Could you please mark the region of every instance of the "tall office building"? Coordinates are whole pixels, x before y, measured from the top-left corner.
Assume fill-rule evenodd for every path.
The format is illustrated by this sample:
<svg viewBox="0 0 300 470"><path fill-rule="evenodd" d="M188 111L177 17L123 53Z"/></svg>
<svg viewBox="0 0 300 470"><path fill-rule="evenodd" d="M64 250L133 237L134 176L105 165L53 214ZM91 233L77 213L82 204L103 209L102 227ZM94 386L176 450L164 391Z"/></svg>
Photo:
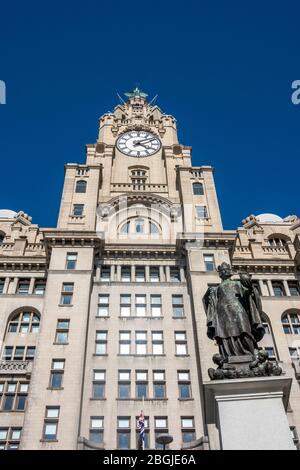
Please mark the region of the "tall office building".
<svg viewBox="0 0 300 470"><path fill-rule="evenodd" d="M293 439L297 445L297 429L300 425L299 359L300 349L300 301L299 278L300 252L300 221L295 215L284 219L271 214L248 217L237 230L223 230L212 166L191 166L191 147L179 144L175 118L163 112L136 87L115 109L100 118L97 143L86 146L86 164L68 163L65 167L65 178L57 228L39 228L25 212L0 211L0 332L2 341L0 367L0 449L136 449L138 444L137 418L142 410L145 418L145 448L157 448L156 437L165 432L174 437L169 449L220 449L217 426L206 422L203 383L210 381L207 371L218 348L206 336L206 316L203 299L208 287L220 283L216 267L224 261L231 263L235 270L252 274L262 296L266 334L260 345L268 350L270 359L277 359L293 381L287 413Z"/></svg>

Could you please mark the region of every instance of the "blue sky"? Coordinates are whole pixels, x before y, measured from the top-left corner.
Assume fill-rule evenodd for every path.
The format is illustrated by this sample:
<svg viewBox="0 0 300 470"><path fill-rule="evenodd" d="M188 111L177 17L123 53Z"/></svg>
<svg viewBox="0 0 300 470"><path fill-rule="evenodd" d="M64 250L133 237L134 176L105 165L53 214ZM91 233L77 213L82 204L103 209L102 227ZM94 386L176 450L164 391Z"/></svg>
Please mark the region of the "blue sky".
<svg viewBox="0 0 300 470"><path fill-rule="evenodd" d="M31 215L34 222L47 227L56 225L66 162L85 162L85 143L94 143L97 136L99 115L114 108L118 101L116 94L128 91L137 83L151 96L159 95L157 103L163 111L177 117L180 143L193 146L193 165L214 165L217 189L225 228L233 229L240 225L242 219L252 213L274 212L283 217L295 213L299 215L299 188L300 106L293 105L291 99L291 83L300 78L300 4L296 1L188 1L105 1L87 0L83 2L59 1L6 2L1 5L0 32L0 79L5 81L7 89L7 105L0 105L0 145L1 167L0 208L23 210Z"/></svg>

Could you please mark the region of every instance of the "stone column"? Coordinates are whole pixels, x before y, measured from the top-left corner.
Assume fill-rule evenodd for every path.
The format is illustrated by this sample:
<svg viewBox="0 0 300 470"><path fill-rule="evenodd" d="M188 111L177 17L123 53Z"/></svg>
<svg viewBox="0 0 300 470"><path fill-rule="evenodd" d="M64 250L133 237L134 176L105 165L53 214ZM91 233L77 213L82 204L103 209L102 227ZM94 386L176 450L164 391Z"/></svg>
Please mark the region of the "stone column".
<svg viewBox="0 0 300 470"><path fill-rule="evenodd" d="M164 267L165 266L161 265L159 267L159 272L160 280L161 284L163 282L165 282Z"/></svg>
<svg viewBox="0 0 300 470"><path fill-rule="evenodd" d="M117 265L117 272L116 281L119 282L121 281L121 265Z"/></svg>
<svg viewBox="0 0 300 470"><path fill-rule="evenodd" d="M33 294L34 290L35 278L30 278L30 281L28 294Z"/></svg>
<svg viewBox="0 0 300 470"><path fill-rule="evenodd" d="M273 287L271 280L267 280L268 288L269 288L270 296L274 296L274 292Z"/></svg>
<svg viewBox="0 0 300 470"><path fill-rule="evenodd" d="M284 289L285 291L285 295L289 297L291 296L287 280L283 280Z"/></svg>
<svg viewBox="0 0 300 470"><path fill-rule="evenodd" d="M150 269L149 265L146 265L145 268L145 282L150 282Z"/></svg>
<svg viewBox="0 0 300 470"><path fill-rule="evenodd" d="M16 276L13 280L13 282L11 282L9 288L10 286L9 292L7 293L14 294L15 294L17 290L18 280L19 280Z"/></svg>
<svg viewBox="0 0 300 470"><path fill-rule="evenodd" d="M135 265L132 265L131 268L131 282L135 282Z"/></svg>
<svg viewBox="0 0 300 470"><path fill-rule="evenodd" d="M110 268L110 279L112 283L115 279L115 265L111 265Z"/></svg>
<svg viewBox="0 0 300 470"><path fill-rule="evenodd" d="M170 282L170 266L165 266L166 282Z"/></svg>
<svg viewBox="0 0 300 470"><path fill-rule="evenodd" d="M10 279L12 278L7 277L6 276L4 285L3 290L3 294L7 294L9 289Z"/></svg>

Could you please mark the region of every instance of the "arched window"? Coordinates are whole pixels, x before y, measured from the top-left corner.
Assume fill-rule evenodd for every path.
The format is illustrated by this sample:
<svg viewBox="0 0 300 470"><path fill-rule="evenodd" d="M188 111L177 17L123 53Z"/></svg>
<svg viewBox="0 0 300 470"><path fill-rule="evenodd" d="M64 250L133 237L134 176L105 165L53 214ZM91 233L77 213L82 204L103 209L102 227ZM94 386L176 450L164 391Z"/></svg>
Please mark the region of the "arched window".
<svg viewBox="0 0 300 470"><path fill-rule="evenodd" d="M203 184L198 182L197 183L193 183L193 194L196 195L204 195L204 193Z"/></svg>
<svg viewBox="0 0 300 470"><path fill-rule="evenodd" d="M156 225L152 222L150 222L150 232L151 234L155 234L159 233L159 229L158 229L157 225Z"/></svg>
<svg viewBox="0 0 300 470"><path fill-rule="evenodd" d="M76 188L75 192L78 193L86 193L87 182L83 180L78 180L76 184Z"/></svg>
<svg viewBox="0 0 300 470"><path fill-rule="evenodd" d="M120 233L123 234L159 234L160 231L158 226L147 218L139 217L135 217L127 221L121 226Z"/></svg>
<svg viewBox="0 0 300 470"><path fill-rule="evenodd" d="M282 316L282 323L283 329L285 334L291 334L300 335L300 311L292 311L289 313L287 313Z"/></svg>
<svg viewBox="0 0 300 470"><path fill-rule="evenodd" d="M5 233L4 232L0 232L0 246L3 242L5 237Z"/></svg>
<svg viewBox="0 0 300 470"><path fill-rule="evenodd" d="M13 316L9 322L8 327L8 333L35 333L39 331L40 320L40 316L36 313L32 311L28 310L24 310L17 313Z"/></svg>
<svg viewBox="0 0 300 470"><path fill-rule="evenodd" d="M130 222L128 220L121 228L121 233L129 233Z"/></svg>

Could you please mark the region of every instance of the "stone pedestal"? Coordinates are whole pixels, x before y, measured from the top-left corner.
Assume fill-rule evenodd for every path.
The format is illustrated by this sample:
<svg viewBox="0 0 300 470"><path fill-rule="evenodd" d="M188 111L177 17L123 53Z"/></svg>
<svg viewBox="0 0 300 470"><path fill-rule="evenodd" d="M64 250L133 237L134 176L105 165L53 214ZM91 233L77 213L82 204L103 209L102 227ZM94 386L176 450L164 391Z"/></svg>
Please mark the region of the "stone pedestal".
<svg viewBox="0 0 300 470"><path fill-rule="evenodd" d="M206 417L208 424L215 423L219 431L221 447L224 450L295 450L286 414L292 379L280 377L265 377L261 378L255 378L213 381L204 383Z"/></svg>

